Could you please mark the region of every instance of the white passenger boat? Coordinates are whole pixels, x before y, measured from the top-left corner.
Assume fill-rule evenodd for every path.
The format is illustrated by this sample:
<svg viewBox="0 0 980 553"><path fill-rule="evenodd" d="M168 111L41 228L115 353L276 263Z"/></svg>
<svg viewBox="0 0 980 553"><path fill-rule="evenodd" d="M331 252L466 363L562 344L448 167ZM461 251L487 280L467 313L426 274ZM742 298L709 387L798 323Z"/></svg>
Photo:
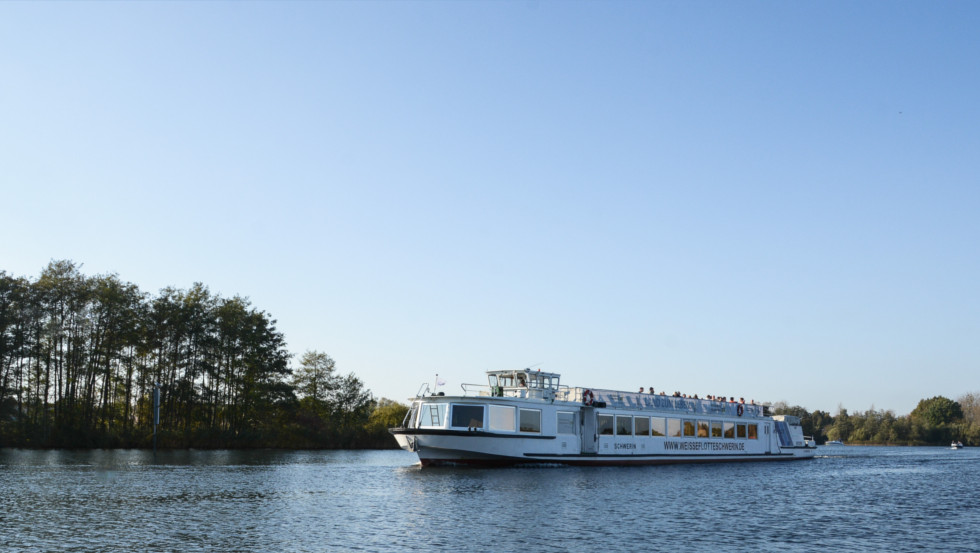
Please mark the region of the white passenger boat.
<svg viewBox="0 0 980 553"><path fill-rule="evenodd" d="M816 448L814 439L804 436L799 418L786 415L769 416L762 405L559 385L560 374L526 370L488 371L489 385L462 385L462 395L433 394L425 384L414 399L401 427L389 429L403 449L417 453L423 466L453 464L498 465L529 464L600 465L633 465L748 461L775 461L813 458Z"/></svg>
<svg viewBox="0 0 980 553"><path fill-rule="evenodd" d="M963 446L962 442L957 441L953 441L951 444L951 449L961 449L965 446Z"/></svg>

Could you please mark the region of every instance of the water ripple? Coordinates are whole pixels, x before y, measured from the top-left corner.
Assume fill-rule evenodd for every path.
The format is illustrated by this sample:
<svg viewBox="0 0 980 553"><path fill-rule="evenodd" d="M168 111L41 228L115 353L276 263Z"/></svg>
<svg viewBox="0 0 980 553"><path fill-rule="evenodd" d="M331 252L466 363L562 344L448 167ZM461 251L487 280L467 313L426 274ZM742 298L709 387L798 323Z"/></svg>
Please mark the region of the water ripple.
<svg viewBox="0 0 980 553"><path fill-rule="evenodd" d="M939 448L845 448L807 462L615 468L420 469L411 455L400 451L366 452L171 452L157 456L139 451L59 452L0 450L0 552L143 551L220 552L257 551L467 551L536 552L594 550L610 552L672 550L745 552L843 551L921 551L952 544L954 550L970 550L980 515L972 492L980 483L980 452L969 449L953 452Z"/></svg>

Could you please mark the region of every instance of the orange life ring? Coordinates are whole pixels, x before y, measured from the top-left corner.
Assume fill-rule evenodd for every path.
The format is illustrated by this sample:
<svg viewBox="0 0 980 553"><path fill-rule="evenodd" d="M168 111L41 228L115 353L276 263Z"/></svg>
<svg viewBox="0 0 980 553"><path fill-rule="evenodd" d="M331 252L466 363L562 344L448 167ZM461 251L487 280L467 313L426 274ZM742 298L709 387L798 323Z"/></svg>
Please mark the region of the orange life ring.
<svg viewBox="0 0 980 553"><path fill-rule="evenodd" d="M737 407L737 414L739 417L743 416L744 410L744 405L742 404L738 404Z"/></svg>
<svg viewBox="0 0 980 553"><path fill-rule="evenodd" d="M594 395L592 391L587 388L583 393L583 405L589 406L593 405L594 401Z"/></svg>

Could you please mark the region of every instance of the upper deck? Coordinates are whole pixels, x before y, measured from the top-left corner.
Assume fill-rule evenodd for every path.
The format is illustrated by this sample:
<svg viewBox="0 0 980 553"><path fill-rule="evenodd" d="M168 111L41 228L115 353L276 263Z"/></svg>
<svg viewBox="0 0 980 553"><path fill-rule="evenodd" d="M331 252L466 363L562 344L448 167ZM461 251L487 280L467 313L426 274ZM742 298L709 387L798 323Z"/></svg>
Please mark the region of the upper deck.
<svg viewBox="0 0 980 553"><path fill-rule="evenodd" d="M559 373L525 370L487 371L488 385L463 384L464 397L487 397L512 398L553 403L557 401L583 404L586 390L590 391L594 399L593 406L602 408L638 411L664 411L688 414L705 414L750 417L763 417L764 405L720 400L672 396L591 388L561 386Z"/></svg>

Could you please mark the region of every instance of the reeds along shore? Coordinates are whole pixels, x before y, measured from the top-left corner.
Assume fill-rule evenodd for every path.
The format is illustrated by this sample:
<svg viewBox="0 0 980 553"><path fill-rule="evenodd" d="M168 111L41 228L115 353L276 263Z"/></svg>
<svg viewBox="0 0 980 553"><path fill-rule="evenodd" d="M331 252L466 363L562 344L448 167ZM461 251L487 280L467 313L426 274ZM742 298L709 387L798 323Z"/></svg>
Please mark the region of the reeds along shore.
<svg viewBox="0 0 980 553"><path fill-rule="evenodd" d="M167 287L154 297L112 275L84 276L73 261L52 261L35 281L0 273L0 447L150 447L152 443L152 389L159 382L161 391L159 447L198 447L372 448L397 446L385 430L400 423L407 407L387 400L376 400L354 374L340 375L324 353L307 352L295 368L283 334L276 329L276 321L242 297L224 298L214 295L200 282L186 291Z"/></svg>

